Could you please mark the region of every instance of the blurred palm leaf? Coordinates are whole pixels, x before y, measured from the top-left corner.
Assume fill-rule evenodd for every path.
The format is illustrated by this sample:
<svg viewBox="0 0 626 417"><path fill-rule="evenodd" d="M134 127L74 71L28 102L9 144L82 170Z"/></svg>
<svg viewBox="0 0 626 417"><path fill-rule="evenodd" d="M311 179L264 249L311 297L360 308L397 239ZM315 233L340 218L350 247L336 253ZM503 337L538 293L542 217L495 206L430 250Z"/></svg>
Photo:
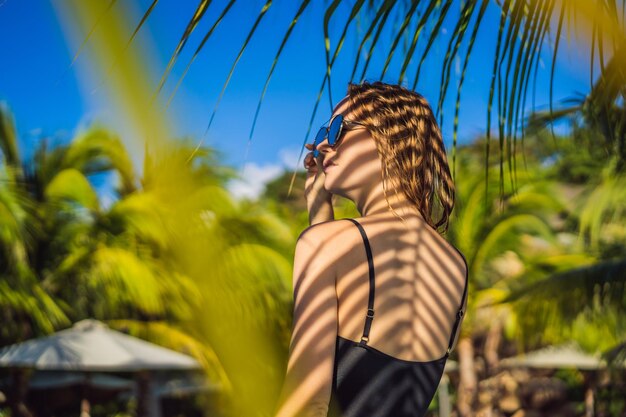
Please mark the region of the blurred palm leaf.
<svg viewBox="0 0 626 417"><path fill-rule="evenodd" d="M191 356L200 363L212 382L221 384L223 389L231 390L230 382L215 352L205 343L193 337L188 333L183 332L165 322L144 322L133 320L109 320L106 324L119 331L123 331L140 338Z"/></svg>
<svg viewBox="0 0 626 417"><path fill-rule="evenodd" d="M626 206L626 175L611 176L607 173L614 171L609 164L609 169L605 170L605 175L601 178L599 183L595 184L595 188L591 188L589 196L584 202L580 216L580 225L579 242L587 242L592 250L597 251L603 240L609 240L610 236L607 236L608 229L607 226L616 225L622 225L626 224L626 212L623 211ZM621 236L615 236L618 240L622 240L626 235L626 230L622 227L623 232Z"/></svg>
<svg viewBox="0 0 626 417"><path fill-rule="evenodd" d="M10 166L18 166L20 161L20 155L19 157L16 131L14 118L10 112L6 102L2 101L0 104L0 149L5 163Z"/></svg>
<svg viewBox="0 0 626 417"><path fill-rule="evenodd" d="M501 301L505 303L513 302L517 314L525 319L518 322L520 336L529 346L547 342L559 342L569 338L575 338L593 348L604 347L621 341L626 331L626 323L624 317L626 302L626 259L615 259L597 262L593 257L585 259L575 254L566 258L562 256L554 259L552 267L558 271L548 275L548 277L513 288L509 295ZM579 325L588 328L605 329L603 337L594 337L588 332L576 332ZM548 267L549 258L543 258L544 268Z"/></svg>
<svg viewBox="0 0 626 417"><path fill-rule="evenodd" d="M45 190L45 198L51 200L67 200L75 202L84 207L94 211L98 209L99 205L98 197L96 192L85 176L78 170L71 168L69 169L64 169L55 176L48 185Z"/></svg>

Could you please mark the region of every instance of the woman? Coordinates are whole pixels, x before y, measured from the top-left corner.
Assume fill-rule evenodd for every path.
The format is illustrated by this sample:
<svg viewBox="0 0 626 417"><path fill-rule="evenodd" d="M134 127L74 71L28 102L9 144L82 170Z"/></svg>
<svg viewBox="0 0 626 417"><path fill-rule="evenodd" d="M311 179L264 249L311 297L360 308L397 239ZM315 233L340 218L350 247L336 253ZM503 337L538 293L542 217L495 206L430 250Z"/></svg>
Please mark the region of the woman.
<svg viewBox="0 0 626 417"><path fill-rule="evenodd" d="M308 170L305 191L311 226L303 231L297 241L294 258L294 314L287 372L276 413L277 417L306 416L384 417L423 416L434 395L447 358L456 341L467 298L467 264L464 256L441 236L437 229L443 227L445 233L454 203L454 188L441 135L430 106L421 95L397 85L364 82L360 84L349 84L348 93L336 106L328 126L322 127L304 162ZM334 193L354 201L361 215L360 219L334 219L331 197ZM435 211L439 212L437 221L431 220Z"/></svg>

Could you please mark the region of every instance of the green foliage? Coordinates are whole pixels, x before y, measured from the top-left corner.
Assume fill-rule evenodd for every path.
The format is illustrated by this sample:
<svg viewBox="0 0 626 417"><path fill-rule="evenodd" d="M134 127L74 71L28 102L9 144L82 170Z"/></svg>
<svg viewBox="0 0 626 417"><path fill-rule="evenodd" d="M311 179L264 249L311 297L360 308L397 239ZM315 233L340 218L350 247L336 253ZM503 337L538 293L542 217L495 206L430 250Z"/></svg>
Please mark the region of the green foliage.
<svg viewBox="0 0 626 417"><path fill-rule="evenodd" d="M219 345L205 325L222 331L233 323L241 323L241 329L260 328L276 353L288 344L292 250L295 239L291 230L277 217L255 203L237 204L223 186L236 172L231 168L218 166L219 157L210 149L196 147L191 140L181 140L169 149L154 149L146 155L143 179L137 178L129 156L117 137L101 127L96 126L79 133L70 143L51 147L43 140L31 161L19 161L14 130L5 128L0 141L10 153L0 168L0 259L0 313L5 324L0 331L0 346L57 331L87 316L103 320L113 327L193 356L201 363L212 382L222 385L226 394L241 382L234 375L226 353L230 346ZM90 176L104 172L119 178L118 198L105 209L92 185ZM259 379L280 381L277 355L277 366L259 372ZM224 327L214 326L214 317L219 317ZM177 162L187 158L182 172ZM1 113L2 120L10 120L10 114ZM250 358L254 352L242 352ZM231 341L222 334L222 341Z"/></svg>

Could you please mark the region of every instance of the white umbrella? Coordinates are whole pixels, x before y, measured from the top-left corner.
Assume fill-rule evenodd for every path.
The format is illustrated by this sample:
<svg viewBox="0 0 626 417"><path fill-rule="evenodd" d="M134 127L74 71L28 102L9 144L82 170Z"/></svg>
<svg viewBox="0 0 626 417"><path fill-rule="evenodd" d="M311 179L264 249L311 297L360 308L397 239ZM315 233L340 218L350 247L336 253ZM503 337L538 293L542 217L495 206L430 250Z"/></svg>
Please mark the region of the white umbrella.
<svg viewBox="0 0 626 417"><path fill-rule="evenodd" d="M144 370L185 370L200 369L200 364L191 357L153 344L111 329L103 323L95 320L82 320L70 328L45 337L31 340L6 347L0 350L0 367L12 367L33 368L39 370L105 371L112 372L132 372Z"/></svg>
<svg viewBox="0 0 626 417"><path fill-rule="evenodd" d="M107 372L132 372L138 374L143 381L142 386L147 386L147 391L140 389L140 404L144 395L148 398L148 412L152 415L158 415L159 411L154 393L147 382L145 371L164 370L193 370L201 368L200 364L191 357L153 344L111 329L103 323L95 320L88 319L79 322L70 328L45 337L27 341L6 347L0 350L0 368L27 368L39 370L58 371ZM89 403L83 400L83 415L88 415Z"/></svg>
<svg viewBox="0 0 626 417"><path fill-rule="evenodd" d="M572 342L556 346L550 346L534 351L509 358L504 359L500 362L500 366L507 367L524 366L538 368L576 368L582 370L594 370L606 367L606 362L598 355L586 354L576 343Z"/></svg>

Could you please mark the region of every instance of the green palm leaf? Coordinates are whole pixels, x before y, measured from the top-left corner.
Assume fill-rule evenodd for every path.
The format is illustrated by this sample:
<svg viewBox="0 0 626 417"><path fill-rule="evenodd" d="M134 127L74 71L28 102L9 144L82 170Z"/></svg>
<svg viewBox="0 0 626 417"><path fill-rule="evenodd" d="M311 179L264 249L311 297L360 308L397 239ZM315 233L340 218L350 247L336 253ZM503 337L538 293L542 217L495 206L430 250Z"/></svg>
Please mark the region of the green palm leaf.
<svg viewBox="0 0 626 417"><path fill-rule="evenodd" d="M402 83L406 70L413 55L417 44L418 39L423 28L424 27L433 11L440 2L436 0L431 0L418 23L416 27L411 45L405 57L401 68L399 77L398 84ZM385 67L386 69L387 62ZM385 72L383 69L383 73Z"/></svg>
<svg viewBox="0 0 626 417"><path fill-rule="evenodd" d="M435 40L439 34L442 25L446 17L452 2L446 0L441 6L439 16L432 30L426 46L419 63L417 67L413 83L411 88L414 90L418 82L421 69L422 65L426 58Z"/></svg>
<svg viewBox="0 0 626 417"><path fill-rule="evenodd" d="M457 95L455 107L455 111L453 131L453 140L452 163L453 171L452 169L453 178L456 178L456 148L458 128L458 119L460 108L461 92L470 56L480 25L488 4L488 0L483 0L475 22L473 30L469 40L468 49L465 57L457 91Z"/></svg>
<svg viewBox="0 0 626 417"><path fill-rule="evenodd" d="M236 0L230 0L214 23L209 30L205 35L197 48L192 56L185 69L179 78L173 91L169 97L167 101L166 108L168 108L174 96L187 73L191 65L194 61L214 31L230 9L234 4Z"/></svg>
<svg viewBox="0 0 626 417"><path fill-rule="evenodd" d="M100 246L93 254L91 267L85 272L81 281L89 288L100 293L102 300L97 307L101 309L100 314L107 314L105 308L110 311L121 310L129 306L135 306L146 313L151 314L162 314L167 310L163 302L160 279L156 266L150 267L146 259L142 259L136 254L121 248L108 247Z"/></svg>
<svg viewBox="0 0 626 417"><path fill-rule="evenodd" d="M273 61L261 94L254 117L245 152L243 166L247 165L246 164L254 130L262 102L269 84L270 79L277 64L279 58L287 41L290 36L297 21L304 11L310 2L310 0L303 0L296 14L292 20Z"/></svg>
<svg viewBox="0 0 626 417"><path fill-rule="evenodd" d="M380 29L384 26L384 23L390 12L394 2L390 0L385 0L377 10L374 18L370 24L361 41L357 50L356 57L352 72L350 78L350 82L352 82L358 66L364 45L370 37L374 29L378 26L379 28L377 35L380 33ZM376 36L373 42L374 46L379 36ZM368 54L368 62L371 55L372 48ZM380 19L383 18L381 25L377 25ZM367 67L367 62L365 66Z"/></svg>
<svg viewBox="0 0 626 417"><path fill-rule="evenodd" d="M201 0L194 14L188 23L174 51L158 84L156 95L160 92L176 60L183 49L189 37L196 27L199 22L202 18L211 3L211 0Z"/></svg>
<svg viewBox="0 0 626 417"><path fill-rule="evenodd" d="M403 21L398 30L397 33L392 42L379 79L383 79L385 73L392 59L398 43L400 39L404 34L412 18L419 3L420 2L411 2L411 6L405 15ZM414 35L414 42L416 42L416 38Z"/></svg>
<svg viewBox="0 0 626 417"><path fill-rule="evenodd" d="M47 186L45 190L45 197L49 200L68 200L79 204L84 207L94 211L98 210L99 206L98 198L97 194L85 176L79 171L75 169L64 169L55 176Z"/></svg>
<svg viewBox="0 0 626 417"><path fill-rule="evenodd" d="M592 260L576 260L578 255L573 255L567 270L549 275L547 278L514 289L502 302L514 302L519 315L526 318L520 325L528 341L537 343L538 335L532 336L532 329L545 329L547 333L543 336L557 338L556 334L566 335L582 322L596 323L595 327L609 324L607 328L615 329L626 325L623 320L626 301L626 259L618 259L596 262ZM613 344L620 340L614 329L607 342ZM602 339L592 338L588 332L584 337L596 341ZM559 265L563 268L566 260L561 257ZM612 316L618 322L606 323ZM583 262L577 266L573 266L575 262ZM607 344L606 338L602 343Z"/></svg>
<svg viewBox="0 0 626 417"><path fill-rule="evenodd" d="M207 127L204 134L205 136L208 131L211 125L218 107L220 103L224 93L234 72L234 70L241 57L257 28L272 3L272 0L267 0L248 34L242 46L239 51L235 60L232 65L226 80L221 90L214 108L212 113Z"/></svg>
<svg viewBox="0 0 626 417"><path fill-rule="evenodd" d="M0 104L0 150L6 164L13 166L18 166L20 161L14 117L11 113L6 102L2 101Z"/></svg>

